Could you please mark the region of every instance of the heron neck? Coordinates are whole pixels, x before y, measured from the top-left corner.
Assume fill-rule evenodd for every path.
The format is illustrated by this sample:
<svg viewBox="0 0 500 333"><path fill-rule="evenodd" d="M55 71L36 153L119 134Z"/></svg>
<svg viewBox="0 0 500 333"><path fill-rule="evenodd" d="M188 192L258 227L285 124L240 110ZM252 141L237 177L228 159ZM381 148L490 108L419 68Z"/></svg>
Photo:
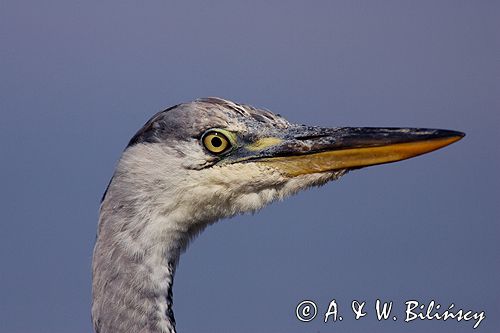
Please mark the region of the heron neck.
<svg viewBox="0 0 500 333"><path fill-rule="evenodd" d="M152 221L153 216L143 216L143 221L131 220L129 216L140 216L140 214L131 214L126 210L122 211L116 207L108 208L103 202L98 236L94 252L93 275L93 302L92 311L95 330L99 333L127 333L131 332L154 333L164 332L175 333L175 321L173 311L173 302L172 289L175 270L182 250L188 240L187 232L167 220L157 221ZM161 222L164 227L160 232L154 233L143 226L150 226Z"/></svg>

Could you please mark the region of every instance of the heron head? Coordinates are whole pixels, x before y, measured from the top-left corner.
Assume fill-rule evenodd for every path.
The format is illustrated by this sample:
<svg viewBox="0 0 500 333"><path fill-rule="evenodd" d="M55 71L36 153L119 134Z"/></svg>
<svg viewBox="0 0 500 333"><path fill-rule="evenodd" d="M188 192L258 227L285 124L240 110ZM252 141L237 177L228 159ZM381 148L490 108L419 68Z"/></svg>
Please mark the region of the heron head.
<svg viewBox="0 0 500 333"><path fill-rule="evenodd" d="M220 218L257 210L273 200L280 199L311 186L321 185L342 176L349 170L406 159L441 148L462 138L463 134L455 131L399 128L325 128L292 124L281 117L270 112L216 98L207 98L176 106L154 115L131 140L121 159L110 187L116 199L125 199L136 204L154 201L158 214L168 214L183 220L187 215L192 223L212 222ZM120 180L122 189L113 188L115 180Z"/></svg>
<svg viewBox="0 0 500 333"><path fill-rule="evenodd" d="M350 170L372 165L392 162L412 157L440 148L460 139L463 133L443 130L379 128L324 128L291 124L281 117L270 112L216 98L209 98L175 106L153 116L134 136L123 153L101 204L98 232L93 261L93 304L92 315L96 331L130 332L147 331L152 327L175 333L175 322L172 309L172 286L175 269L181 253L187 248L190 240L206 226L224 217L257 210L273 200L280 199L311 186L320 185L341 176Z"/></svg>

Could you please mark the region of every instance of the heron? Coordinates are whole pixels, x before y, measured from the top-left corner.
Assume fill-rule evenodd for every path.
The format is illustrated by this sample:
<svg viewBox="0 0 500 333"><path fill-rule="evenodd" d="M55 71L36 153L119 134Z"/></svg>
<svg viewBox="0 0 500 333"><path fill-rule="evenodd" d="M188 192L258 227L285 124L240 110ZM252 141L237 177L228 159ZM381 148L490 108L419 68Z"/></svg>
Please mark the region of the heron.
<svg viewBox="0 0 500 333"><path fill-rule="evenodd" d="M93 327L96 333L176 333L172 290L175 272L179 259L191 240L208 226L221 219L248 212L255 212L270 203L314 186L319 186L336 179L355 169L403 160L441 148L459 140L465 135L460 132L448 130L413 128L338 127L332 128L292 124L278 114L265 110L219 98L205 98L176 105L154 115L132 138L123 152L101 201L96 242L93 255L92 312Z"/></svg>

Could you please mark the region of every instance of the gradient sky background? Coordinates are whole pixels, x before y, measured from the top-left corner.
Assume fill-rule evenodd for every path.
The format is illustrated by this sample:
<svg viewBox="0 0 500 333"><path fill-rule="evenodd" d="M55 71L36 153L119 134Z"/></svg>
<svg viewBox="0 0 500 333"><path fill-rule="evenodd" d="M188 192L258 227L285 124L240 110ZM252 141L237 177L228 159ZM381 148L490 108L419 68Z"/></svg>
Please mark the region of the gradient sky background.
<svg viewBox="0 0 500 333"><path fill-rule="evenodd" d="M398 126L444 128L466 131L467 138L440 151L403 162L356 171L338 181L272 205L254 215L236 217L208 228L182 256L174 287L175 311L179 332L472 332L473 322L403 321L404 301L414 299L424 302L435 300L446 307L453 302L457 308L487 311L478 333L500 330L500 185L498 173L500 169L500 3L496 1L42 1L1 0L0 5L0 172L1 176L0 267L0 333L61 332L90 332L91 263L100 199L121 152L132 135L154 113L174 104L206 96L218 96L270 109L294 122L325 126ZM343 322L324 324L319 317L308 325L294 317L295 306L303 299L315 299L322 313L333 297L339 302ZM378 322L374 317L373 304L377 298L393 301L398 321ZM348 307L353 299L367 301L368 317L356 322Z"/></svg>

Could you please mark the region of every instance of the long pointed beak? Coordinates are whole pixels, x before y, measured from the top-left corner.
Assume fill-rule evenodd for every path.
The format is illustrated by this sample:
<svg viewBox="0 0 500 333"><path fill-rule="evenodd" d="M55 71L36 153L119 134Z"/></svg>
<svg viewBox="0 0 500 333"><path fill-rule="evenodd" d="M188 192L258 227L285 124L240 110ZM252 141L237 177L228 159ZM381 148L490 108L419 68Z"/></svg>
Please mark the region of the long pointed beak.
<svg viewBox="0 0 500 333"><path fill-rule="evenodd" d="M278 144L263 150L257 160L258 162L278 169L290 176L296 176L306 174L346 169L353 169L403 160L437 150L461 139L465 134L460 132L447 130L406 128L345 128L329 129L303 126L299 126L291 130L282 141Z"/></svg>

